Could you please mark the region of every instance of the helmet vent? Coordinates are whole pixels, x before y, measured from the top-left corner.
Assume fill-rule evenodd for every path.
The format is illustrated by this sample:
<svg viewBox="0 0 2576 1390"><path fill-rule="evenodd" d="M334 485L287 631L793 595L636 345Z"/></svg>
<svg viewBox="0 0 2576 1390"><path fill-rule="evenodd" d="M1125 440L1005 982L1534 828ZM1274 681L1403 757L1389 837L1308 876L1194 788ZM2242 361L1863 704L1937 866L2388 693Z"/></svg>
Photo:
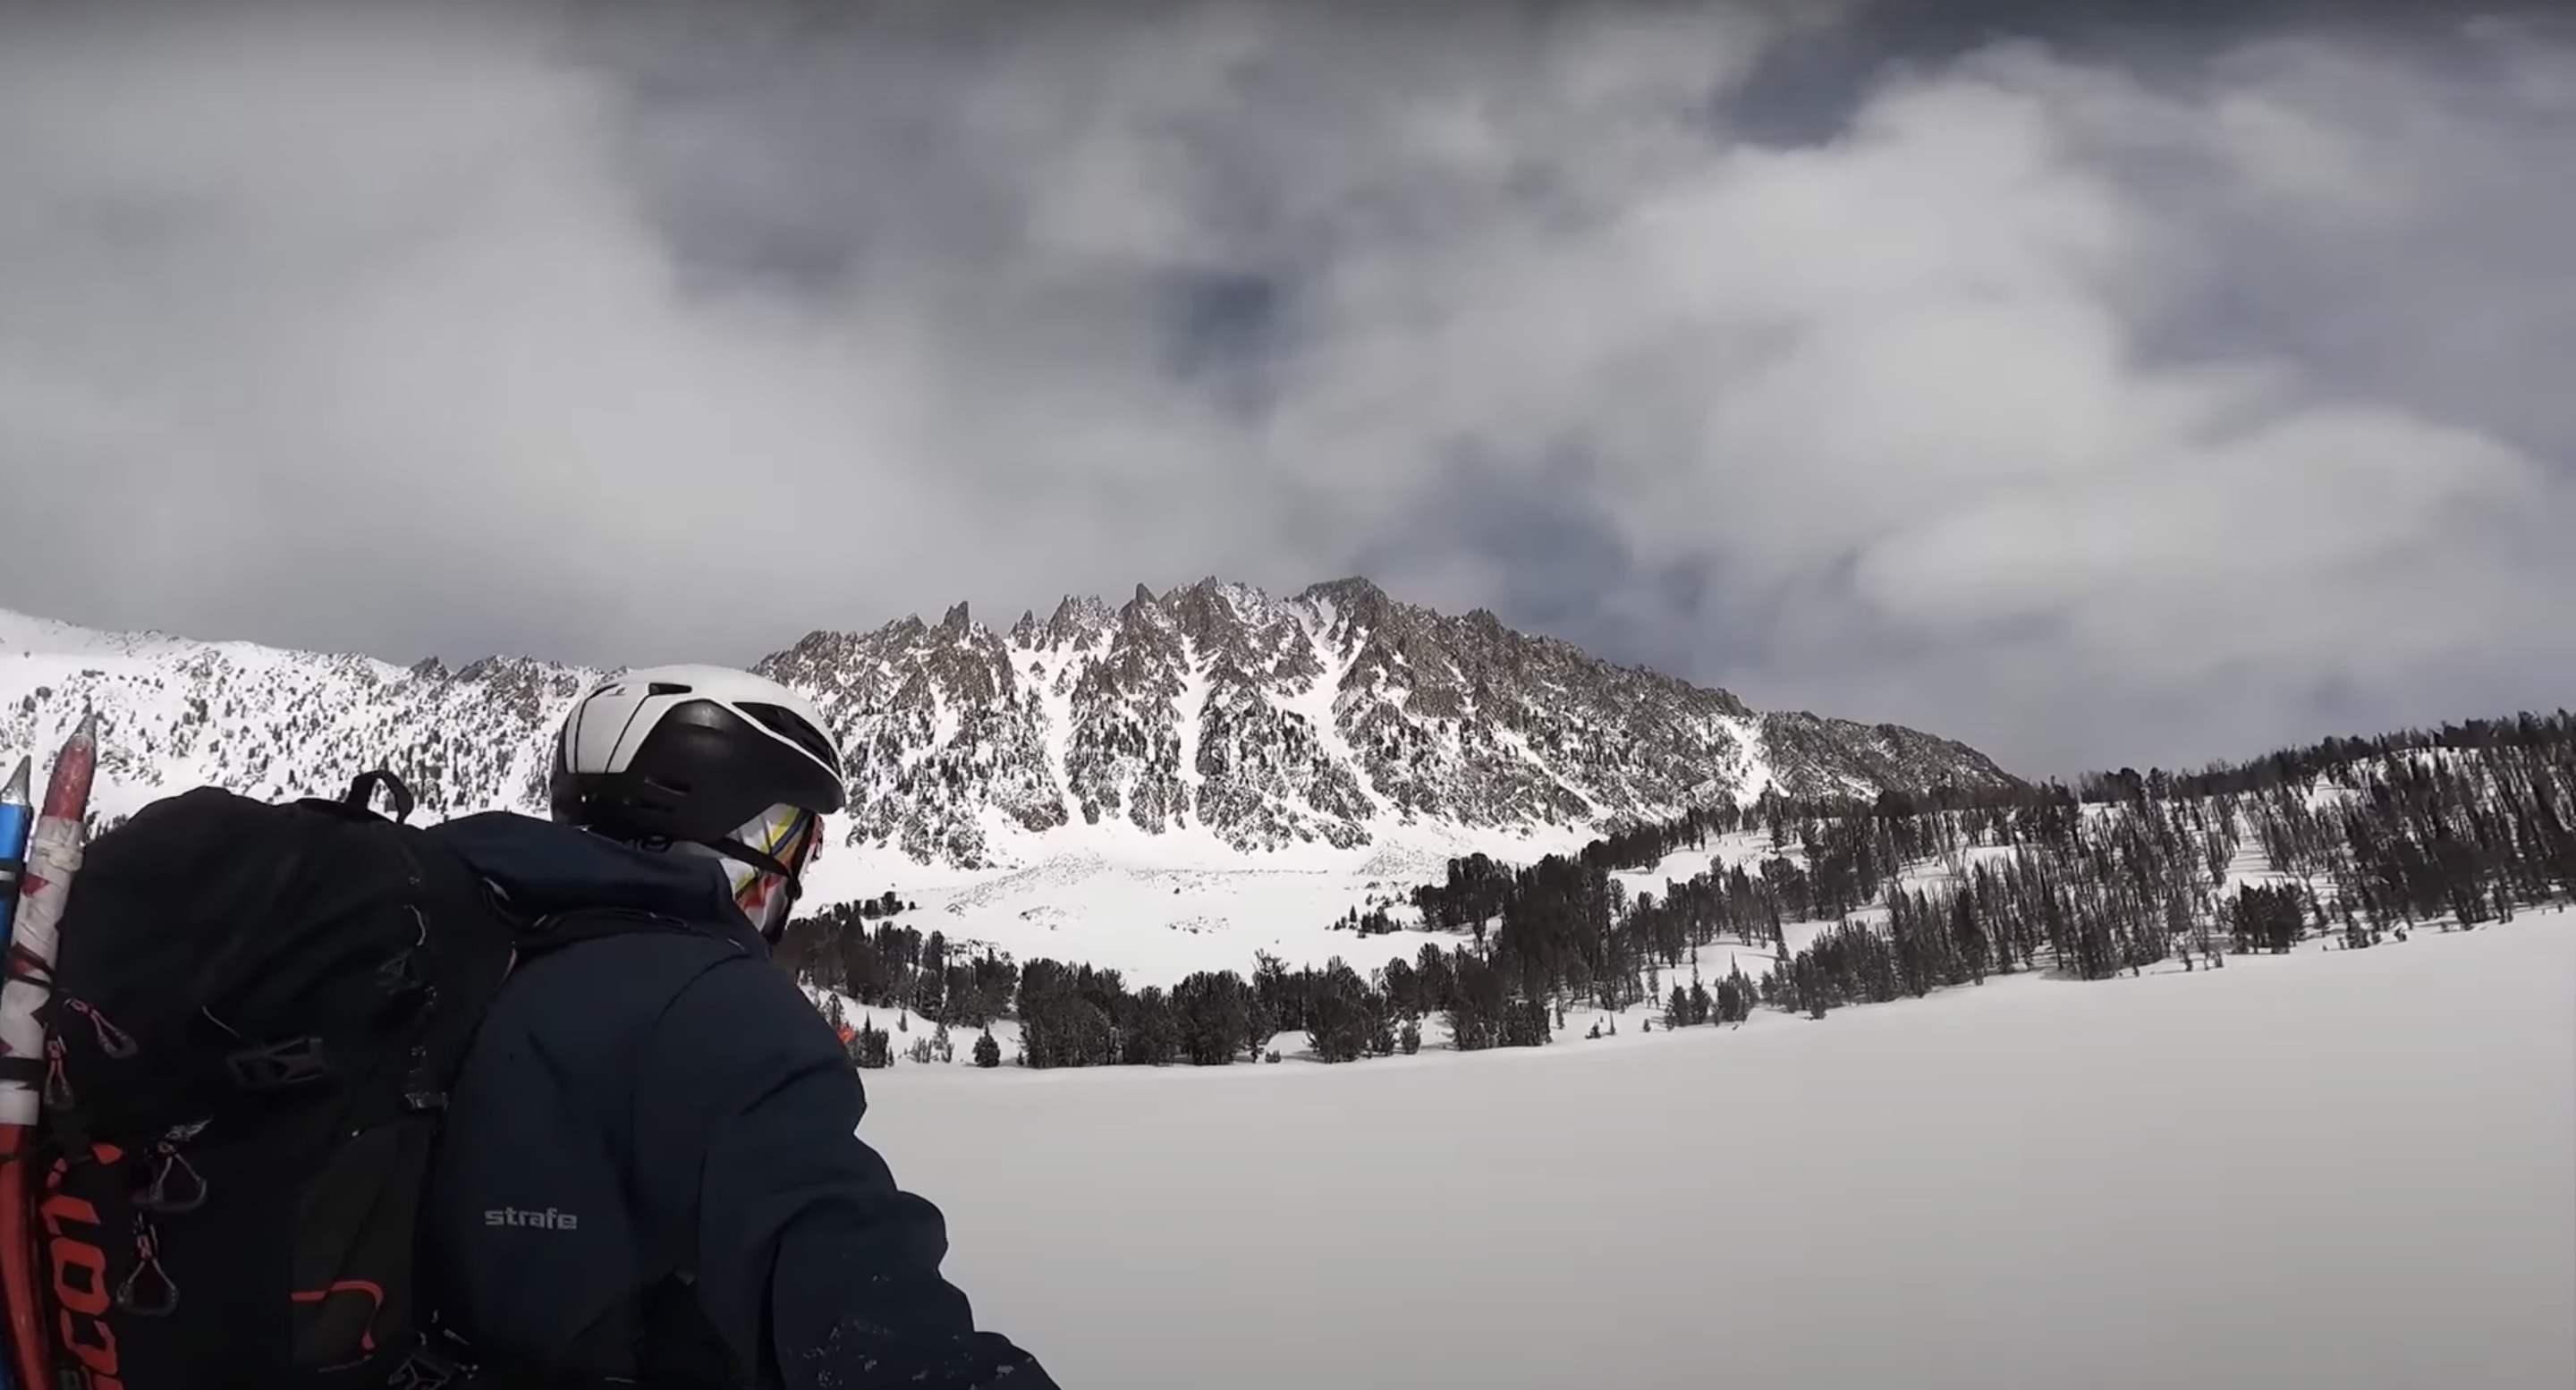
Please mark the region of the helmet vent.
<svg viewBox="0 0 2576 1390"><path fill-rule="evenodd" d="M683 695L691 693L693 687L687 684L664 681L655 681L648 684L648 696L660 696Z"/></svg>
<svg viewBox="0 0 2576 1390"><path fill-rule="evenodd" d="M788 739L828 767L838 770L839 760L836 752L821 732L792 712L778 705L758 702L743 702L738 707L772 731Z"/></svg>

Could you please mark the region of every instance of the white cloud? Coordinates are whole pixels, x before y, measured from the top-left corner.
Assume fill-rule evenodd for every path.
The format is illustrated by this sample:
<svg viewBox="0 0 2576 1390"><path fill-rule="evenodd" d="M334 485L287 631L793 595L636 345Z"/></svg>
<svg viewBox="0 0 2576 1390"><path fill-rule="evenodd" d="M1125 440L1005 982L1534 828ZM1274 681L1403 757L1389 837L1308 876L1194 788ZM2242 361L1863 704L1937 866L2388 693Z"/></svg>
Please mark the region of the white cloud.
<svg viewBox="0 0 2576 1390"><path fill-rule="evenodd" d="M2180 64L2030 43L1889 55L1833 140L1781 147L1721 119L1816 10L1487 12L1409 24L1332 8L1242 6L1004 27L918 11L878 29L603 18L553 25L529 9L276 11L0 20L0 482L0 601L72 618L411 654L509 648L594 660L753 656L815 625L860 626L967 597L992 610L1216 572L1283 587L1369 565L1401 593L1548 619L1561 635L1777 701L1937 728L2036 770L2239 754L2332 728L2550 703L2576 669L2576 628L2550 616L2568 581L2576 411L2559 380L2576 341L2576 197L2551 171L2576 133L2576 53L2550 35L2208 37Z"/></svg>

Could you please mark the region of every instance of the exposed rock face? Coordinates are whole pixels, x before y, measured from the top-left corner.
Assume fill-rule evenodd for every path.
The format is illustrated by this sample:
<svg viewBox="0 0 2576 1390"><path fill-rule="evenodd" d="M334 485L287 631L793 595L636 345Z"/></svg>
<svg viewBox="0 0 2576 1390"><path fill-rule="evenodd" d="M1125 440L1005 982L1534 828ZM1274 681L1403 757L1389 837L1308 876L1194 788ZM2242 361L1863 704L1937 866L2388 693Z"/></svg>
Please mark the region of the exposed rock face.
<svg viewBox="0 0 2576 1390"><path fill-rule="evenodd" d="M956 605L934 626L912 616L865 634L814 632L758 667L815 698L846 749L852 802L844 839L963 869L998 865L1074 826L1121 824L1146 834L1201 831L1249 855L1303 843L1359 848L1404 825L1603 827L1777 788L1798 794L2010 780L1974 749L1905 728L1752 711L1726 692L1596 660L1561 641L1514 632L1485 611L1454 617L1395 601L1364 579L1334 581L1285 599L1213 579L1157 596L1142 587L1122 606L1068 597L1043 622L1030 612L999 632ZM100 707L111 728L102 771L126 802L204 780L272 796L337 790L364 768L388 763L413 779L428 815L543 806L550 731L595 671L523 659L485 659L458 670L144 635L93 633L11 615L0 626L0 732L17 748L42 747L87 703Z"/></svg>
<svg viewBox="0 0 2576 1390"><path fill-rule="evenodd" d="M1315 586L1287 600L1212 579L1158 596L1140 587L1123 606L1069 597L1043 622L1026 613L1004 633L974 623L961 605L934 628L909 619L866 634L817 634L763 665L768 674L815 692L853 751L854 836L924 859L974 867L994 860L993 825L1033 832L1121 821L1151 834L1199 828L1250 854L1306 841L1358 848L1393 826L1438 820L1464 827L1617 823L1777 788L1797 794L2009 780L1974 749L1911 730L1792 714L1759 716L1726 692L1596 660L1564 642L1514 632L1485 611L1454 617L1397 602L1362 578Z"/></svg>

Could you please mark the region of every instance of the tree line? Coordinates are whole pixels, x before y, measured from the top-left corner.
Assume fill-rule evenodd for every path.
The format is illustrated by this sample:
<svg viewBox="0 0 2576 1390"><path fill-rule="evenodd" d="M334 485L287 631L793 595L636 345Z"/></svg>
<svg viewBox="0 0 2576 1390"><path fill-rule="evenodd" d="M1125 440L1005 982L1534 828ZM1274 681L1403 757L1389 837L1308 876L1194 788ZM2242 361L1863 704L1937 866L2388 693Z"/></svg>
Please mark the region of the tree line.
<svg viewBox="0 0 2576 1390"><path fill-rule="evenodd" d="M1118 970L1040 958L1016 964L886 916L891 900L830 908L792 922L779 959L808 982L927 1025L908 1055L946 1061L951 1028L979 1029L972 1060L1000 1065L992 1021L1015 1018L1026 1067L1274 1062L1276 1035L1301 1032L1317 1059L1337 1063L1418 1050L1425 1024L1437 1019L1459 1050L1548 1044L1574 1004L1617 1012L1653 1002L1667 1028L1739 1023L1757 1006L1821 1017L1830 1010L2040 969L2096 980L2166 962L2221 969L2230 954L2282 951L2321 933L2360 949L2432 922L2450 931L2509 919L2518 908L2576 899L2576 720L2563 711L2319 744L2183 774L2117 772L2057 783L1802 802L1772 795L1617 831L1574 852L1516 866L1469 854L1409 895L1425 929L1451 936L1364 972L1342 958L1295 969L1264 953L1249 972L1199 972L1175 984L1131 987ZM1616 876L1741 833L1764 837L1757 854L1632 894ZM851 1035L854 1060L883 1066L894 1039L866 1021ZM1393 924L1376 910L1344 919L1364 937ZM1786 924L1831 922L1793 953Z"/></svg>

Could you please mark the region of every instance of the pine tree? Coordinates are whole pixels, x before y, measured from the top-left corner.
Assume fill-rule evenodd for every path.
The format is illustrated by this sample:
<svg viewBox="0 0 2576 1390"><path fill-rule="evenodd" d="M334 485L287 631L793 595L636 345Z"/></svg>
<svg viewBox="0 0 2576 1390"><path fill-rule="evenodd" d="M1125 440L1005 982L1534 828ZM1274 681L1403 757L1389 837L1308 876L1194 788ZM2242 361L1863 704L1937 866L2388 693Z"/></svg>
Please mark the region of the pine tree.
<svg viewBox="0 0 2576 1390"><path fill-rule="evenodd" d="M1224 972L1163 991L1127 991L1115 972L1053 962L951 961L940 937L898 924L892 895L792 922L778 959L809 985L898 1012L897 1033L916 1011L937 1028L1015 1015L1030 1066L1269 1057L1273 1033L1307 1032L1319 1055L1370 1057L1408 1048L1406 1024L1439 1012L1459 1050L1545 1042L1583 1001L1614 1035L1619 1013L1636 1010L1652 1025L1740 1024L1758 1005L1811 1015L2037 969L2088 978L2134 973L2179 951L2188 970L2225 968L2230 952L2287 952L2313 930L2357 950L2431 922L2444 932L2507 925L2521 909L2576 897L2576 717L2563 712L2320 744L2197 773L2130 770L1995 792L1897 788L1870 800L1765 796L1749 808L1703 808L1666 825L1622 828L1577 852L1510 867L1473 855L1410 896L1429 928L1457 936L1358 979L1343 965L1295 970L1266 955L1250 979ZM1724 854L1690 880L1630 895L1619 876L1710 837L1767 830L1774 852L1739 863ZM1764 965L1703 985L1699 953L1719 940L1743 940ZM1902 871L1932 861L1949 870L1936 885L1901 888ZM1791 952L1786 924L1838 922ZM1369 935L1381 915L1374 903L1344 916ZM850 1049L874 1058L873 1023ZM939 1056L937 1035L906 1053ZM2441 759L2392 756L2439 747Z"/></svg>
<svg viewBox="0 0 2576 1390"><path fill-rule="evenodd" d="M873 1025L872 1020L864 1020L852 1038L850 1046L851 1057L855 1066L865 1069L880 1069L891 1065L892 1058L891 1037L887 1031Z"/></svg>

